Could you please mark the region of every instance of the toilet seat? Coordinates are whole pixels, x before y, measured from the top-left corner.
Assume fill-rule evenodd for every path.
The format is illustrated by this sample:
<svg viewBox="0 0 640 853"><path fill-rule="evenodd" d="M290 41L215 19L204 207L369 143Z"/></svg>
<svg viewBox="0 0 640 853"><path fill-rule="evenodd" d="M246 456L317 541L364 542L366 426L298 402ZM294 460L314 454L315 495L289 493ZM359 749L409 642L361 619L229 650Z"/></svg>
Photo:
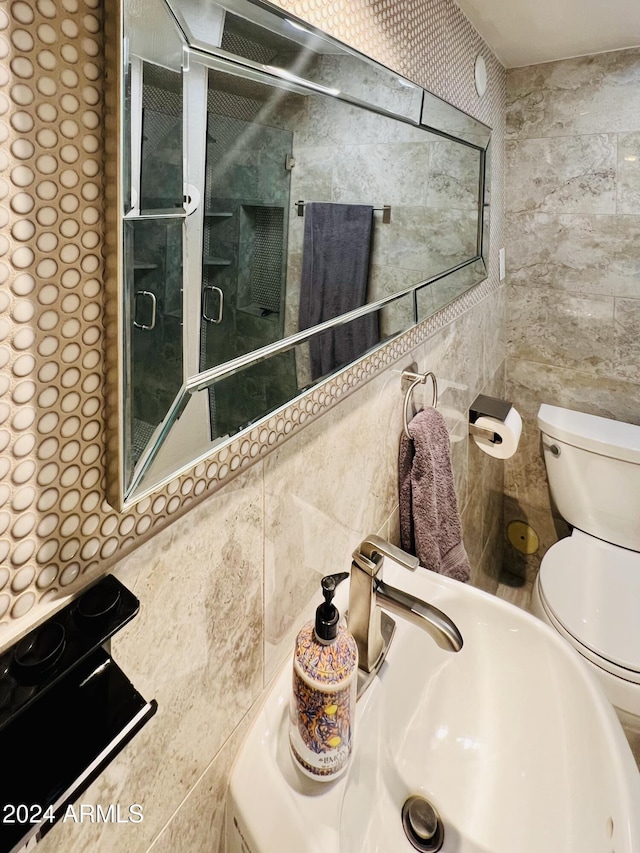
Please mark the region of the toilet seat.
<svg viewBox="0 0 640 853"><path fill-rule="evenodd" d="M542 603L552 623L580 653L599 667L613 675L640 685L640 553L612 545L575 529L572 536L556 543L543 558L538 579L538 589Z"/></svg>

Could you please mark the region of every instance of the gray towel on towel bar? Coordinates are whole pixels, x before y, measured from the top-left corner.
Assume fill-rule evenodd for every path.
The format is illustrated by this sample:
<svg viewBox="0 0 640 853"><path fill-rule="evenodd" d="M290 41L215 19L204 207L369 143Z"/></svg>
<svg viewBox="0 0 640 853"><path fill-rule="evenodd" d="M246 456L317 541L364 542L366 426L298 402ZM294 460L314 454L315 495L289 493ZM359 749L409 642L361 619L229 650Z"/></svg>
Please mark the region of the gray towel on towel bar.
<svg viewBox="0 0 640 853"><path fill-rule="evenodd" d="M299 310L299 330L306 329L360 307L366 303L373 220L373 207L368 205L355 205L318 202L307 202L304 208L303 258ZM379 341L378 316L375 312L310 338L311 374L316 379L359 357Z"/></svg>
<svg viewBox="0 0 640 853"><path fill-rule="evenodd" d="M462 527L456 500L451 464L449 436L443 416L433 408L427 408L417 413L409 424L410 439L402 432L399 456L399 494L401 547L419 558L421 566L466 583L470 576L470 566L462 538Z"/></svg>

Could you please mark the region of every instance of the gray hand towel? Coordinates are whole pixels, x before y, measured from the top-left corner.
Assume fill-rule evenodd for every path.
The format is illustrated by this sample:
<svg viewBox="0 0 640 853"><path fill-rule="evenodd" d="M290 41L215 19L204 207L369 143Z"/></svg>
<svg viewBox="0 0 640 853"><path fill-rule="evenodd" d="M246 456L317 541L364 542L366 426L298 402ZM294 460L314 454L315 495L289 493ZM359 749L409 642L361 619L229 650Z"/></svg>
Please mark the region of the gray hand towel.
<svg viewBox="0 0 640 853"><path fill-rule="evenodd" d="M399 492L401 547L419 558L421 564L426 568L466 583L470 576L470 566L462 538L462 529L454 487L450 453L450 443L444 417L432 407L419 412L409 423L410 440L403 432L399 455Z"/></svg>

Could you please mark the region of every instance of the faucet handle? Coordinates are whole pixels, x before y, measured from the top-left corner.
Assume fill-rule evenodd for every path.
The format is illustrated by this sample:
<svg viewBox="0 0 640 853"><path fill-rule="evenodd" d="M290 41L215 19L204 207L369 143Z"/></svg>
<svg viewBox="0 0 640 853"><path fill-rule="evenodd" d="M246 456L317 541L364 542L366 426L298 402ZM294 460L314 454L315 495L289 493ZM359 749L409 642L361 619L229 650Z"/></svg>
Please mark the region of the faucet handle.
<svg viewBox="0 0 640 853"><path fill-rule="evenodd" d="M373 577L377 575L381 567L384 556L389 557L409 570L415 570L419 564L419 559L376 535L369 535L353 553L353 559L358 566Z"/></svg>

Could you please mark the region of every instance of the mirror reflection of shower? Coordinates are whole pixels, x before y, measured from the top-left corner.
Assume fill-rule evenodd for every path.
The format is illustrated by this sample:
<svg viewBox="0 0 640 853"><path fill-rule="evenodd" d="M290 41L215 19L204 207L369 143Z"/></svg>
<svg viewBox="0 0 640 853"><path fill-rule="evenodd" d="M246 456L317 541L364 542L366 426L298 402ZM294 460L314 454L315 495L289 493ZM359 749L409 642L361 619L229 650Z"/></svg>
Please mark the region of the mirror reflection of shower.
<svg viewBox="0 0 640 853"><path fill-rule="evenodd" d="M137 206L133 211L136 217L125 220L125 252L131 259L127 284L130 314L129 335L133 354L129 393L131 398L129 430L131 437L131 462L135 465L166 415L182 384L182 227L184 215L183 202L182 144L182 74L133 57L131 67L131 97L140 103L139 121L131 127L133 159L140 165L132 174L133 190L130 197Z"/></svg>
<svg viewBox="0 0 640 853"><path fill-rule="evenodd" d="M352 53L329 37L244 0L233 0L233 8L199 0L125 0L122 58L111 71L118 80L120 113L109 112L124 143L110 166L117 183L106 194L118 227L107 231L107 284L113 297L109 332L118 345L109 349L110 376L119 377L109 396L119 403L108 440L115 463L109 482L110 498L117 507L175 475L183 466L296 398L318 382L424 318L484 277L486 240L480 217L487 129L387 69ZM369 212L366 227L350 228L364 207Z"/></svg>
<svg viewBox="0 0 640 853"><path fill-rule="evenodd" d="M254 81L233 78L209 69L208 79L202 275L202 311L199 367L202 371L281 339L284 331L286 264L286 240L290 202L290 168L293 132L278 126L277 113L287 94L274 91ZM295 363L291 352L290 369L274 373L264 365L261 376L255 376L251 387L228 388L222 407L216 399L220 392L211 387L209 395L211 438L226 434L251 417L252 412L282 397L282 382L290 392L295 386Z"/></svg>

